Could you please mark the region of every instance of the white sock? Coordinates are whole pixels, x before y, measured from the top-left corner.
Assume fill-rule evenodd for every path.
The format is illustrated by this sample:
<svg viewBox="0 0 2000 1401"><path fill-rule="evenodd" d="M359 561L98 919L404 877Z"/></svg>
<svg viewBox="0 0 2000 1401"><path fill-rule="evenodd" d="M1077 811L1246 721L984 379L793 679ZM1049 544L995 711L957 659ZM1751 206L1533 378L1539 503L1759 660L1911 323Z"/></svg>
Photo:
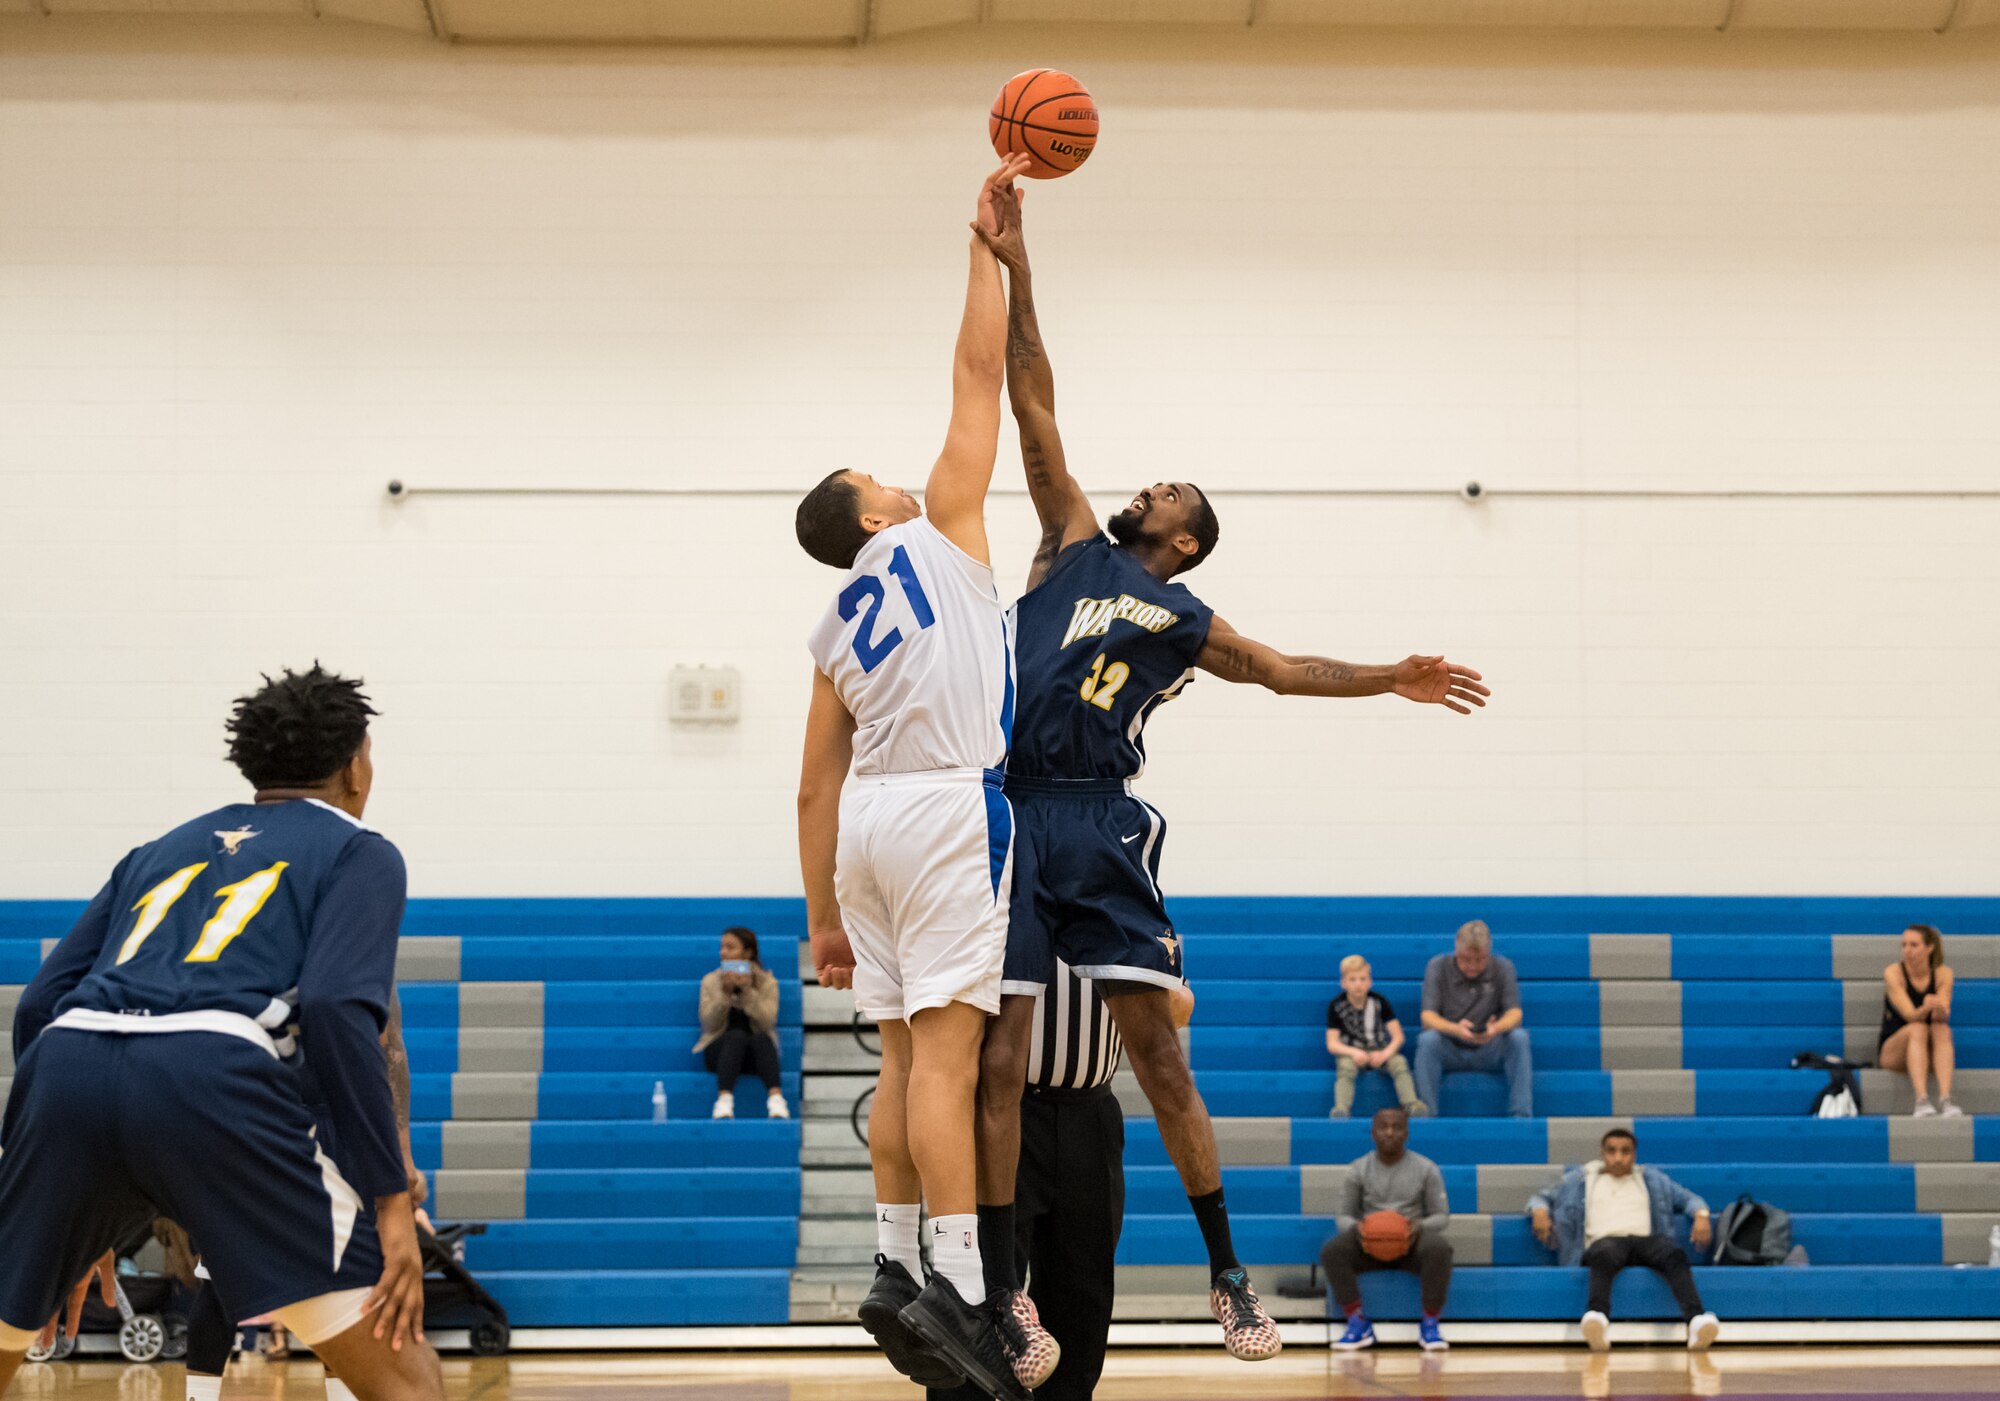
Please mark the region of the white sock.
<svg viewBox="0 0 2000 1401"><path fill-rule="evenodd" d="M933 1270L953 1285L963 1300L973 1304L983 1303L986 1297L976 1213L932 1216L931 1244Z"/></svg>
<svg viewBox="0 0 2000 1401"><path fill-rule="evenodd" d="M889 1261L901 1265L920 1289L924 1281L919 1230L921 1215L921 1204L887 1204L877 1202L878 1252Z"/></svg>
<svg viewBox="0 0 2000 1401"><path fill-rule="evenodd" d="M328 1376L325 1381L327 1401L358 1401L351 1389L342 1381L336 1377Z"/></svg>
<svg viewBox="0 0 2000 1401"><path fill-rule="evenodd" d="M187 1401L219 1401L222 1383L222 1378L189 1373L186 1377L186 1393Z"/></svg>

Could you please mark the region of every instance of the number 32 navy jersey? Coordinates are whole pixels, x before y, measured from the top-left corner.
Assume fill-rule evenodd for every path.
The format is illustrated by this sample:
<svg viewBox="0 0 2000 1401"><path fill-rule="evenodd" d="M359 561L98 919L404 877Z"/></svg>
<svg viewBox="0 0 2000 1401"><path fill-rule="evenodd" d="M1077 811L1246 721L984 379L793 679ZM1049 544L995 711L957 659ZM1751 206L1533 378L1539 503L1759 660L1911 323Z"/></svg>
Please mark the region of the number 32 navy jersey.
<svg viewBox="0 0 2000 1401"><path fill-rule="evenodd" d="M1028 778L1074 780L1132 779L1144 772L1143 728L1152 714L1193 680L1195 661L1206 641L1213 612L1180 583L1157 579L1127 551L1101 534L1065 548L1041 583L1018 602L1015 612L1016 655L1020 681L1009 774Z"/></svg>

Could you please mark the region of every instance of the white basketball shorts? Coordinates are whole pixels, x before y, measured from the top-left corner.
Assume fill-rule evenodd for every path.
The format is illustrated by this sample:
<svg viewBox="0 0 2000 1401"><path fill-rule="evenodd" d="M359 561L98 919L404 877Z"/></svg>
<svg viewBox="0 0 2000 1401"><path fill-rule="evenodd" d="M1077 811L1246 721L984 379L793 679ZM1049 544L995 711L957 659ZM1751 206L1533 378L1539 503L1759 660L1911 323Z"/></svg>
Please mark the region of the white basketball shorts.
<svg viewBox="0 0 2000 1401"><path fill-rule="evenodd" d="M851 775L842 794L835 888L856 962L854 985L857 1009L872 1020L906 1020L924 1010L963 1001L993 1015L998 1010L1012 880L1013 823L998 770L956 769L885 775Z"/></svg>

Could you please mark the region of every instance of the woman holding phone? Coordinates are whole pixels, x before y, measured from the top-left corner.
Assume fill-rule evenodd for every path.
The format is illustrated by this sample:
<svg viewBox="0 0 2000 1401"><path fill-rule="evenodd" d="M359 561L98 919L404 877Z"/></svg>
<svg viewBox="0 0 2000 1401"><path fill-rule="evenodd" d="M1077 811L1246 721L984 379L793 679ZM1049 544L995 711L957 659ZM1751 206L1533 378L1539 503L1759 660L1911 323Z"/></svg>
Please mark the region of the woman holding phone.
<svg viewBox="0 0 2000 1401"><path fill-rule="evenodd" d="M720 966L704 976L700 987L699 1012L701 1035L692 1049L703 1054L705 1066L717 1076L718 1094L712 1113L713 1119L735 1118L735 1083L747 1067L767 1087L767 1116L774 1118L791 1117L781 1089L779 1049L776 1027L779 1008L779 987L776 977L760 963L756 933L744 927L730 927L721 933Z"/></svg>

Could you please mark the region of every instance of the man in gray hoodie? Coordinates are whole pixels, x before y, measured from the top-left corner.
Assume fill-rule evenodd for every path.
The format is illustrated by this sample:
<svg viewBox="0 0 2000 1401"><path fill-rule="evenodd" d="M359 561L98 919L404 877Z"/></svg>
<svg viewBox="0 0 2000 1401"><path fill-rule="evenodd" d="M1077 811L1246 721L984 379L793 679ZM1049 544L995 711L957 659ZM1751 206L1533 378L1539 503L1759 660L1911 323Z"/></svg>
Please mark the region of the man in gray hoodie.
<svg viewBox="0 0 2000 1401"><path fill-rule="evenodd" d="M1673 1217L1680 1213L1691 1217L1691 1244L1704 1251L1713 1237L1707 1203L1656 1168L1636 1165L1636 1136L1629 1130L1618 1126L1605 1133L1600 1144L1601 1160L1568 1171L1559 1184L1532 1197L1527 1208L1536 1238L1556 1252L1561 1265L1584 1264L1590 1271L1588 1308L1580 1323L1592 1352L1608 1351L1610 1294L1617 1274L1634 1265L1656 1270L1668 1283L1687 1323L1689 1351L1705 1351L1719 1332L1718 1319L1703 1306L1687 1257L1673 1235Z"/></svg>
<svg viewBox="0 0 2000 1401"><path fill-rule="evenodd" d="M1425 1352L1447 1350L1438 1323L1448 1294L1453 1258L1452 1246L1444 1239L1450 1208L1440 1172L1432 1160L1407 1150L1408 1117L1401 1108L1386 1108L1376 1112L1371 1125L1375 1151L1350 1164L1344 1184L1338 1234L1323 1245L1320 1259L1334 1297L1347 1316L1347 1331L1332 1344L1336 1350L1351 1351L1374 1346L1374 1330L1363 1309L1358 1274L1369 1270L1395 1269L1420 1275L1421 1300L1420 1343ZM1409 1223L1408 1249L1396 1259L1382 1259L1365 1251L1359 1223L1368 1216L1381 1211L1397 1212Z"/></svg>

